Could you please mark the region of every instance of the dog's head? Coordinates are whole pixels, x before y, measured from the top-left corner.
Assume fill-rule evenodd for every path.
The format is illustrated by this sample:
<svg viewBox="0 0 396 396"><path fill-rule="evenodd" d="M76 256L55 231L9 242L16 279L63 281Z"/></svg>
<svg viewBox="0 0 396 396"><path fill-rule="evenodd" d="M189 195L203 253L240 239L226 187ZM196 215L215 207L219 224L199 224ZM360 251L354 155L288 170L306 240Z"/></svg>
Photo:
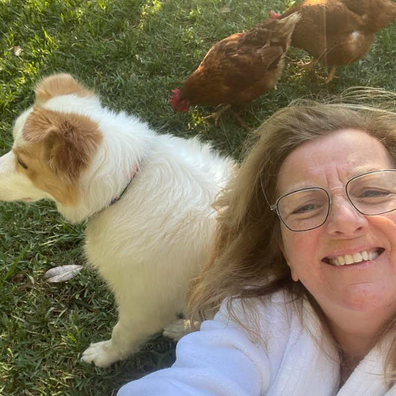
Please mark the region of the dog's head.
<svg viewBox="0 0 396 396"><path fill-rule="evenodd" d="M19 116L16 121L13 130L14 143L11 151L0 158L0 201L35 201L45 198L52 199L64 206L76 206L79 201L79 180L81 175L89 166L102 140L102 135L96 122L81 111L74 110L85 105L93 107L99 106L99 100L92 91L88 90L73 79L69 74L56 74L43 79L35 88L35 104Z"/></svg>

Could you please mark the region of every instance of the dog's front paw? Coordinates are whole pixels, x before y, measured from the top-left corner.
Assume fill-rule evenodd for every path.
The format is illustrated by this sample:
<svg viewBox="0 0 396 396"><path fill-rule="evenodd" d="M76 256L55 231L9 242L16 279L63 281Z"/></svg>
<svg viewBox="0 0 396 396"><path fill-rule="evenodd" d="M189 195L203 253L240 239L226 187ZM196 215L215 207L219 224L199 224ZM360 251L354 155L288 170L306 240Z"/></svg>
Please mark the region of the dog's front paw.
<svg viewBox="0 0 396 396"><path fill-rule="evenodd" d="M109 366L113 363L121 359L113 350L111 344L111 340L103 341L104 342L93 343L85 350L82 356L81 360L88 363L94 363L98 367L105 368Z"/></svg>

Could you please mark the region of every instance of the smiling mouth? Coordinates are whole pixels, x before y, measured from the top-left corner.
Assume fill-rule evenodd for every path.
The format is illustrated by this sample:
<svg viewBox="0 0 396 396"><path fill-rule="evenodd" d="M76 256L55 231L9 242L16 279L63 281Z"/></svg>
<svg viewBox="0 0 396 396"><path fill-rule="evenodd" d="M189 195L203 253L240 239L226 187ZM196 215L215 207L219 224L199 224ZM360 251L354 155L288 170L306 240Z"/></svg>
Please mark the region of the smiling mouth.
<svg viewBox="0 0 396 396"><path fill-rule="evenodd" d="M324 263L335 266L341 266L357 264L361 263L365 261L370 261L374 260L386 250L383 248L376 248L368 250L340 256L326 257L322 259Z"/></svg>

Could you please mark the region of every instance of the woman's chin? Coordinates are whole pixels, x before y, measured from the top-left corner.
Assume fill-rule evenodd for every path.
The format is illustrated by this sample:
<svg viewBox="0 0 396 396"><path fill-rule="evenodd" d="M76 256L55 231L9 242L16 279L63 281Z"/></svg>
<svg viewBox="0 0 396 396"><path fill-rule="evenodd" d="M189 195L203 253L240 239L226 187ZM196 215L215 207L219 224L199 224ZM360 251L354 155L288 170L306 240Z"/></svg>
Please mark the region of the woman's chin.
<svg viewBox="0 0 396 396"><path fill-rule="evenodd" d="M365 312L375 310L380 308L389 303L389 299L386 296L386 288L380 286L380 285L372 283L359 283L350 285L346 288L344 290L342 301L342 305L346 308L351 310Z"/></svg>

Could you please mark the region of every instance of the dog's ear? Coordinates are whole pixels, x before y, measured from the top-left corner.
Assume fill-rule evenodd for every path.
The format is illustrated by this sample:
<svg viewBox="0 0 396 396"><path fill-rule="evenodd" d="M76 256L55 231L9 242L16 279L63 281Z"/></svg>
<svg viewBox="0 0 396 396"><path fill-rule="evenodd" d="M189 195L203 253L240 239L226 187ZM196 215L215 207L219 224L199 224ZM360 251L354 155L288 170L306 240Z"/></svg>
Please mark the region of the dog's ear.
<svg viewBox="0 0 396 396"><path fill-rule="evenodd" d="M99 130L97 123L87 117L77 114L65 114L56 112L46 109L35 107L27 120L23 129L23 138L28 142L37 143L41 143L42 151L42 157L52 171L62 178L70 182L76 181L82 171L86 169L90 163L92 158L103 138Z"/></svg>
<svg viewBox="0 0 396 396"><path fill-rule="evenodd" d="M43 105L47 101L52 98L58 96L72 94L83 97L95 96L94 92L89 90L75 80L71 75L67 74L54 74L43 79L36 85L35 89L36 101L35 105Z"/></svg>

